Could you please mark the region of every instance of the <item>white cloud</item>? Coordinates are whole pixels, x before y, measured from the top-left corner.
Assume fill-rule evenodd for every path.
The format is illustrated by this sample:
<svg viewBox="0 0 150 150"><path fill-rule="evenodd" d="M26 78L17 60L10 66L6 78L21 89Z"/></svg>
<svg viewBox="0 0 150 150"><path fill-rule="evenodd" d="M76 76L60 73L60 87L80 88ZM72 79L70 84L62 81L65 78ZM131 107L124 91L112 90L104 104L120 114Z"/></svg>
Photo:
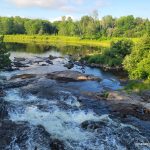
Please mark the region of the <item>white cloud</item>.
<svg viewBox="0 0 150 150"><path fill-rule="evenodd" d="M52 22L57 21L61 21L62 20L62 16L57 17L51 18L48 20ZM76 17L71 15L65 15L66 18L70 17L74 20L78 20L79 18L80 17Z"/></svg>
<svg viewBox="0 0 150 150"><path fill-rule="evenodd" d="M43 8L58 9L65 12L79 12L88 11L89 9L89 3L91 8L92 9L96 7L99 8L97 7L102 7L102 6L106 0L91 0L93 1L89 0L7 0L9 1L16 5L16 6L21 7L39 7Z"/></svg>

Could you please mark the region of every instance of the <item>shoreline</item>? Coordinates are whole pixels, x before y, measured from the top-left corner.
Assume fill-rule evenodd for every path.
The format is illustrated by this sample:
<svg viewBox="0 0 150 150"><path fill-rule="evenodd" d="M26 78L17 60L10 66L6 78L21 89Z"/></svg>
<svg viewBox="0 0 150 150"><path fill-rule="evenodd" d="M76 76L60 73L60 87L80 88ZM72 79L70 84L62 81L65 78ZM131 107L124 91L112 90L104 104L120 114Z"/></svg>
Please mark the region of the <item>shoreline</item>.
<svg viewBox="0 0 150 150"><path fill-rule="evenodd" d="M96 46L109 47L110 45L110 41L112 40L94 40L84 39L80 39L80 37L72 37L66 36L44 35L5 35L4 38L4 42L25 43L29 43L33 42L38 44L39 43L44 44L59 45L57 44L62 45L79 45Z"/></svg>
<svg viewBox="0 0 150 150"><path fill-rule="evenodd" d="M79 37L62 36L56 35L26 35L22 34L24 35L5 35L4 38L4 42L25 43L29 43L33 42L39 44L41 43L42 44L60 45L82 45L93 46L110 47L110 44L112 40L118 40L123 38L119 37L121 38L117 38L103 39L96 40L90 39L82 39ZM132 42L136 42L139 40L136 38L126 38L134 41Z"/></svg>

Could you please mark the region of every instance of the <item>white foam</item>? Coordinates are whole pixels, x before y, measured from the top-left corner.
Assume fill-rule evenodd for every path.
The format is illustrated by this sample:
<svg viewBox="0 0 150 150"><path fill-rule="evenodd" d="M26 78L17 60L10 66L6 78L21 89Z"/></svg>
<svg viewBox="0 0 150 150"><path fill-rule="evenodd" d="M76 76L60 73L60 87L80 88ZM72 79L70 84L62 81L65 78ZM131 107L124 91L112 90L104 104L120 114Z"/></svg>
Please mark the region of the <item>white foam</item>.
<svg viewBox="0 0 150 150"><path fill-rule="evenodd" d="M21 94L20 90L13 89L5 92L7 93L4 99L7 101L15 103L22 102L20 103L25 102L31 102L36 101L39 99L35 96L31 95L31 94L26 96L26 97L21 96Z"/></svg>
<svg viewBox="0 0 150 150"><path fill-rule="evenodd" d="M70 148L78 150L85 149L101 150L107 148L106 145L110 148L110 147L114 147L119 150L122 149L126 149L117 141L119 141L117 135L113 133L112 129L110 127L115 128L116 132L120 127L126 127L126 125L117 123L110 118L109 115L103 115L99 116L94 113L95 112L90 111L82 110L77 107L79 109L70 109L64 110L59 103L61 101L65 101L65 99L59 100L54 100L40 99L35 96L31 95L28 95L24 97L21 96L19 90L9 90L11 91L7 91L7 95L4 99L12 103L15 103L15 106L19 102L24 108L21 112L18 106L16 109L9 111L10 119L15 122L22 121L26 121L35 126L39 125L43 126L48 133L53 137L60 140L64 141L65 145L66 145ZM102 121L107 123L107 125L103 131L99 132L95 131L91 132L92 131L82 129L81 127L81 123L82 123L89 120L94 121ZM39 104L43 106L47 105L46 106L50 109L43 110L45 109L40 110L38 107ZM29 105L26 104L28 103L24 103L25 101L29 102L35 101ZM65 94L70 94L68 98L68 99L72 97L71 93L67 93ZM76 100L76 97L73 96L73 100L77 101ZM30 144L32 148L32 141L30 141Z"/></svg>
<svg viewBox="0 0 150 150"><path fill-rule="evenodd" d="M34 125L40 125L44 126L47 131L55 137L58 138L65 139L69 139L75 141L86 140L91 136L90 133L81 131L80 126L79 128L80 123L81 123L87 120L98 120L98 116L97 118L92 112L86 113L82 111L74 112L76 113L70 112L66 112L58 109L52 112L44 112L38 109L37 107L33 106L31 107L27 107L24 113L23 114L11 113L10 116L11 120L14 121L27 121Z"/></svg>
<svg viewBox="0 0 150 150"><path fill-rule="evenodd" d="M70 92L62 91L61 90L62 95L60 97L60 101L62 101L71 106L73 106L80 107L82 105L78 102L77 97L73 96ZM64 95L63 96L63 94L64 94Z"/></svg>

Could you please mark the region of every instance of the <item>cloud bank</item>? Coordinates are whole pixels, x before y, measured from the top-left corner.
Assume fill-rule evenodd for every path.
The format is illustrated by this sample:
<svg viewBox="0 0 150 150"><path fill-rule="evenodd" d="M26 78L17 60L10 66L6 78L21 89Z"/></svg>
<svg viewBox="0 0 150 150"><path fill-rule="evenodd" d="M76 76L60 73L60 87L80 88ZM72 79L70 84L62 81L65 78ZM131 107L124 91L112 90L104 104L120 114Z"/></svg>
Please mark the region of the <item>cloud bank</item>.
<svg viewBox="0 0 150 150"><path fill-rule="evenodd" d="M56 9L66 12L76 12L85 11L89 11L89 9L97 9L104 6L106 1L107 0L7 0L19 7L36 7L52 9Z"/></svg>

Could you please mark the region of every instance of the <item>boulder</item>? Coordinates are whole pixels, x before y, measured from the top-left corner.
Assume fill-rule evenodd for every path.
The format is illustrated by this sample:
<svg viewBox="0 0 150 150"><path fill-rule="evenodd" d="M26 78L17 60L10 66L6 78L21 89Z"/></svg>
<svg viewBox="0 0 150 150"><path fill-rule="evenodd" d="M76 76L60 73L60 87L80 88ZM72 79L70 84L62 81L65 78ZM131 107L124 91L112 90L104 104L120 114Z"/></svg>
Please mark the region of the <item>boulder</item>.
<svg viewBox="0 0 150 150"><path fill-rule="evenodd" d="M72 69L74 66L75 65L71 62L68 63L63 66L67 68L69 69Z"/></svg>
<svg viewBox="0 0 150 150"><path fill-rule="evenodd" d="M52 79L63 81L73 82L74 81L80 81L95 80L100 81L100 78L96 77L92 75L88 75L81 73L77 71L65 70L67 71L58 71L47 74L47 78Z"/></svg>
<svg viewBox="0 0 150 150"><path fill-rule="evenodd" d="M94 130L104 128L102 127L106 126L106 123L101 121L95 122L97 121L84 121L81 125L82 128L88 130Z"/></svg>
<svg viewBox="0 0 150 150"><path fill-rule="evenodd" d="M126 103L119 103L115 104L116 103L110 105L110 109L112 113L112 114L117 115L121 117L125 118L129 115L139 118L139 119L149 121L150 119L150 109L146 108L145 108L142 106L136 104Z"/></svg>
<svg viewBox="0 0 150 150"><path fill-rule="evenodd" d="M61 142L61 141L57 139L53 139L50 144L51 150L64 150L65 149L64 146L63 142Z"/></svg>

